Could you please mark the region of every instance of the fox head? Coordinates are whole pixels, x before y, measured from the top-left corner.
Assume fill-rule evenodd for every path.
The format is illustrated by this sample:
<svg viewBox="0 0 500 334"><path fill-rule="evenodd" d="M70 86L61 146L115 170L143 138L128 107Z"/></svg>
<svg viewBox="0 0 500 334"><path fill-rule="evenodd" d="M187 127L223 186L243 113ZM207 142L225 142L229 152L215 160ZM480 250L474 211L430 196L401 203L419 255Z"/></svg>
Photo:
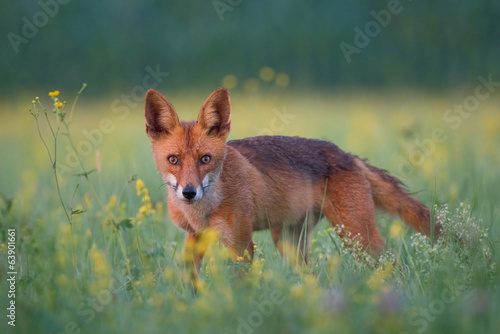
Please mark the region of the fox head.
<svg viewBox="0 0 500 334"><path fill-rule="evenodd" d="M182 202L190 204L196 203L209 194L215 191L214 186L222 170L222 166L226 155L226 140L230 130L231 123L230 116L231 112L229 92L224 88L219 88L208 97L201 108L197 121L185 122L180 122L177 114L172 104L161 94L154 90L150 90L146 93L145 102L145 127L152 144L153 154L157 169L160 173L164 182L169 188L169 193Z"/></svg>

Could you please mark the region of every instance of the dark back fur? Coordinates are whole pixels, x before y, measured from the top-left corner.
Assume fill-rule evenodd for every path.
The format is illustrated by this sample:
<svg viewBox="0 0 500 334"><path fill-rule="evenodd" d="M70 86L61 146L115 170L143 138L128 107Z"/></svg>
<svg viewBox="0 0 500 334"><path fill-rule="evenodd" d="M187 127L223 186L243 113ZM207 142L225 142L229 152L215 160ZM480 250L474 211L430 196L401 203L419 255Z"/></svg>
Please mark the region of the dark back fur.
<svg viewBox="0 0 500 334"><path fill-rule="evenodd" d="M314 181L324 178L332 174L338 168L345 170L355 170L357 167L354 161L354 156L343 151L337 146L330 142L321 140L309 139L298 137L274 136L259 136L236 140L229 141L228 145L236 149L258 169L262 172L266 174L265 168L271 167L271 168L285 172L291 169L295 172L308 175Z"/></svg>

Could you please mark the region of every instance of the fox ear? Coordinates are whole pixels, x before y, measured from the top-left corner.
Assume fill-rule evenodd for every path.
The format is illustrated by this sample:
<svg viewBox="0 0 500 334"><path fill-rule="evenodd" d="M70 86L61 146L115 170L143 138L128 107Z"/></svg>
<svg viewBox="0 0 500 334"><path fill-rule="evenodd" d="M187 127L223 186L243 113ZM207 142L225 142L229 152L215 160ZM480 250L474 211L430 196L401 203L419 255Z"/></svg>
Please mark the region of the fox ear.
<svg viewBox="0 0 500 334"><path fill-rule="evenodd" d="M168 134L180 123L176 111L172 105L162 94L155 90L151 89L147 91L145 99L145 121L146 133L153 139L162 134Z"/></svg>
<svg viewBox="0 0 500 334"><path fill-rule="evenodd" d="M206 130L208 135L216 136L218 137L227 138L231 127L231 111L229 91L225 88L219 88L212 93L205 101L200 111L197 122L200 126Z"/></svg>

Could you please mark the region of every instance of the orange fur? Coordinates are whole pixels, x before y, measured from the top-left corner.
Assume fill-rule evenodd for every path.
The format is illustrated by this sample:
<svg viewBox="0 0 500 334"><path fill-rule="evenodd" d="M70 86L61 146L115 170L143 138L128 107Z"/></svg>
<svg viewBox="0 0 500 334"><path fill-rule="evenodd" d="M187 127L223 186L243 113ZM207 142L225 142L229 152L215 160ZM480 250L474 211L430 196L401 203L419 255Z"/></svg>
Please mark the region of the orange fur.
<svg viewBox="0 0 500 334"><path fill-rule="evenodd" d="M428 235L432 234L429 209L408 194L399 180L384 171L369 165L357 157L346 153L330 142L294 137L264 136L226 142L231 126L231 109L229 93L225 88L219 88L207 98L200 111L197 121L180 122L172 104L157 91L149 90L146 95L145 111L146 131L151 141L156 166L169 190L168 199L169 214L173 222L188 233L188 242L195 242L200 234L209 227L215 229L221 240L232 252L234 259L248 252L251 261L253 254L252 231L270 229L274 242L282 253L284 240L298 248L303 261L307 261L310 232L323 215L335 226L342 226L342 232L360 240L364 248L376 254L381 252L385 243L376 226L375 207L381 208L391 214L400 216L411 227ZM195 256L195 266L199 267L203 254Z"/></svg>

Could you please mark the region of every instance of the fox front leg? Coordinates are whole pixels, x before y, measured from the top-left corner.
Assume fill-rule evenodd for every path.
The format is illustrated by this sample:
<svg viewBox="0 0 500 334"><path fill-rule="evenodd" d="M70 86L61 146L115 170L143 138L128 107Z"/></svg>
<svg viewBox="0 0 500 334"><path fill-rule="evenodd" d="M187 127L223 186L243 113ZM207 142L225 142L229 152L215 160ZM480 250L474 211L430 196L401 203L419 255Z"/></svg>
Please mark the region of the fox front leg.
<svg viewBox="0 0 500 334"><path fill-rule="evenodd" d="M200 244L200 235L191 233L188 233L186 237L185 244L185 259L186 265L189 271L190 278L194 292L198 292L199 281L198 274L200 270L204 255L206 250L199 246Z"/></svg>

